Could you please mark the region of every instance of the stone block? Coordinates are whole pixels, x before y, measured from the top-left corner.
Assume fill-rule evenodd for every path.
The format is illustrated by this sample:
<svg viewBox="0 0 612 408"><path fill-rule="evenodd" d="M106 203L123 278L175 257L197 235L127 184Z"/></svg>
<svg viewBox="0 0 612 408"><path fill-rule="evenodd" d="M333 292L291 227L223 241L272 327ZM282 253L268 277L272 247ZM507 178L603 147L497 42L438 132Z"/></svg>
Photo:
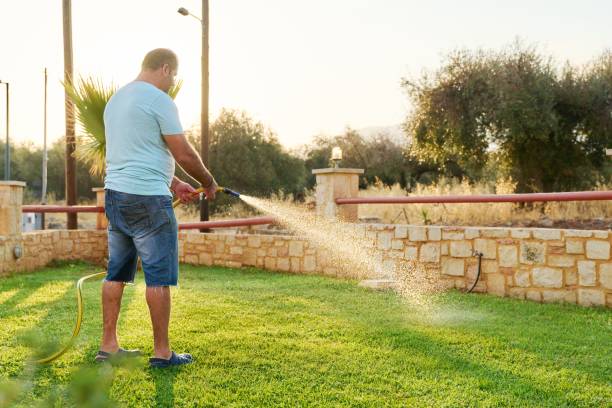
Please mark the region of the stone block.
<svg viewBox="0 0 612 408"><path fill-rule="evenodd" d="M428 243L422 245L420 249L420 258L419 258L421 262L440 262L440 243Z"/></svg>
<svg viewBox="0 0 612 408"><path fill-rule="evenodd" d="M576 237L587 238L592 237L592 231L584 230L564 230L564 235L566 238L569 237Z"/></svg>
<svg viewBox="0 0 612 408"><path fill-rule="evenodd" d="M403 250L404 248L404 243L402 240L398 239L393 239L391 244L391 248L394 250Z"/></svg>
<svg viewBox="0 0 612 408"><path fill-rule="evenodd" d="M505 279L504 274L490 274L486 276L487 288L487 292L493 294L500 296L504 296L506 292Z"/></svg>
<svg viewBox="0 0 612 408"><path fill-rule="evenodd" d="M481 236L485 238L505 238L509 236L509 231L508 229L496 228L484 228L486 229L481 229Z"/></svg>
<svg viewBox="0 0 612 408"><path fill-rule="evenodd" d="M546 243L530 242L522 242L520 252L520 262L526 264L543 264L545 261L546 247Z"/></svg>
<svg viewBox="0 0 612 408"><path fill-rule="evenodd" d="M481 269L482 267L481 272L484 273L498 273L499 271L499 267L497 262L496 261L488 260L482 260Z"/></svg>
<svg viewBox="0 0 612 408"><path fill-rule="evenodd" d="M540 291L534 290L528 290L526 293L526 299L533 301L540 302L541 302L541 295Z"/></svg>
<svg viewBox="0 0 612 408"><path fill-rule="evenodd" d="M593 237L595 238L607 240L609 237L609 232L607 231L593 231Z"/></svg>
<svg viewBox="0 0 612 408"><path fill-rule="evenodd" d="M559 241L550 241L552 242L547 242L547 253L549 254L558 255L565 254L565 245L563 242Z"/></svg>
<svg viewBox="0 0 612 408"><path fill-rule="evenodd" d="M408 227L406 226L401 226L399 225L395 227L395 231L394 236L396 239L404 239L408 237Z"/></svg>
<svg viewBox="0 0 612 408"><path fill-rule="evenodd" d="M407 246L405 249L404 254L404 258L408 260L413 260L413 261L417 260L418 248L415 246Z"/></svg>
<svg viewBox="0 0 612 408"><path fill-rule="evenodd" d="M530 230L526 229L511 229L511 236L512 238L523 239L527 239L531 237L531 233Z"/></svg>
<svg viewBox="0 0 612 408"><path fill-rule="evenodd" d="M574 266L575 262L575 257L566 255L549 255L548 258L548 265L552 266L561 267L570 267Z"/></svg>
<svg viewBox="0 0 612 408"><path fill-rule="evenodd" d="M465 261L462 259L449 258L445 258L442 262L442 273L446 275L457 276L464 276L465 272Z"/></svg>
<svg viewBox="0 0 612 408"><path fill-rule="evenodd" d="M275 270L276 268L276 258L272 257L265 257L264 265L265 269L271 270Z"/></svg>
<svg viewBox="0 0 612 408"><path fill-rule="evenodd" d="M247 238L247 246L253 248L257 248L261 247L261 239L259 236L251 235Z"/></svg>
<svg viewBox="0 0 612 408"><path fill-rule="evenodd" d="M578 281L578 277L577 272L575 269L565 270L565 282L566 286L572 286L577 285Z"/></svg>
<svg viewBox="0 0 612 408"><path fill-rule="evenodd" d="M290 262L289 258L284 257L280 257L276 259L276 268L282 271L289 271L290 267Z"/></svg>
<svg viewBox="0 0 612 408"><path fill-rule="evenodd" d="M316 268L316 258L313 256L305 256L304 259L304 271L307 272L314 272Z"/></svg>
<svg viewBox="0 0 612 408"><path fill-rule="evenodd" d="M442 244L441 242L441 255L445 256L448 255L449 255L449 245L447 242L443 242Z"/></svg>
<svg viewBox="0 0 612 408"><path fill-rule="evenodd" d="M427 227L414 226L412 226L408 228L409 238L410 241L427 241L427 237L426 235L427 231Z"/></svg>
<svg viewBox="0 0 612 408"><path fill-rule="evenodd" d="M185 256L185 263L192 264L198 264L199 259L197 255L193 254L190 254Z"/></svg>
<svg viewBox="0 0 612 408"><path fill-rule="evenodd" d="M230 247L230 254L237 255L239 255L243 253L243 247L239 246L234 246Z"/></svg>
<svg viewBox="0 0 612 408"><path fill-rule="evenodd" d="M496 259L497 245L495 240L489 239L474 239L474 246L475 250L482 253L484 259Z"/></svg>
<svg viewBox="0 0 612 408"><path fill-rule="evenodd" d="M450 255L453 257L468 257L472 256L472 246L470 242L462 241L451 241L450 246Z"/></svg>
<svg viewBox="0 0 612 408"><path fill-rule="evenodd" d="M532 279L533 285L537 287L556 288L561 288L563 285L563 273L561 269L552 268L544 267L532 268Z"/></svg>
<svg viewBox="0 0 612 408"><path fill-rule="evenodd" d="M257 262L257 250L254 248L246 248L243 255L242 260L243 264L249 266L256 266Z"/></svg>
<svg viewBox="0 0 612 408"><path fill-rule="evenodd" d="M584 245L582 241L574 239L567 239L565 243L566 243L566 250L567 254L584 254Z"/></svg>
<svg viewBox="0 0 612 408"><path fill-rule="evenodd" d="M393 235L391 232L380 232L379 234L378 232L377 243L377 248L383 250L387 250L391 249L391 247Z"/></svg>
<svg viewBox="0 0 612 408"><path fill-rule="evenodd" d="M578 261L578 281L580 284L580 286L595 286L596 277L595 272L595 262L591 261Z"/></svg>
<svg viewBox="0 0 612 408"><path fill-rule="evenodd" d="M291 264L290 270L292 271L290 272L299 273L300 271L300 258L296 257L292 257L290 260Z"/></svg>
<svg viewBox="0 0 612 408"><path fill-rule="evenodd" d="M206 265L209 266L213 264L213 261L212 254L208 253L199 253L198 256L198 264L202 265Z"/></svg>
<svg viewBox="0 0 612 408"><path fill-rule="evenodd" d="M531 286L530 279L530 272L527 270L518 270L514 275L514 285L518 287L522 287L526 288Z"/></svg>
<svg viewBox="0 0 612 408"><path fill-rule="evenodd" d="M508 291L508 295L513 298L518 299L525 299L525 289L521 288L510 288Z"/></svg>
<svg viewBox="0 0 612 408"><path fill-rule="evenodd" d="M461 240L465 239L464 229L452 228L444 228L442 231L442 239L445 240Z"/></svg>
<svg viewBox="0 0 612 408"><path fill-rule="evenodd" d="M441 227L428 227L428 237L430 241L440 241L442 236L442 232Z"/></svg>
<svg viewBox="0 0 612 408"><path fill-rule="evenodd" d="M515 267L518 263L518 251L516 246L512 245L499 245L499 265L503 267Z"/></svg>
<svg viewBox="0 0 612 408"><path fill-rule="evenodd" d="M599 269L599 280L602 287L609 290L612 290L612 263L607 263L603 264L600 264Z"/></svg>
<svg viewBox="0 0 612 408"><path fill-rule="evenodd" d="M542 298L543 302L548 303L557 303L564 302L567 295L568 291L564 290L543 290L542 293Z"/></svg>
<svg viewBox="0 0 612 408"><path fill-rule="evenodd" d="M586 244L586 254L587 258L591 259L606 260L610 259L610 243L605 241L588 240Z"/></svg>
<svg viewBox="0 0 612 408"><path fill-rule="evenodd" d="M532 231L534 239L547 240L560 240L561 238L561 232L560 230L552 229L535 229Z"/></svg>
<svg viewBox="0 0 612 408"><path fill-rule="evenodd" d="M596 306L605 305L605 294L602 290L590 289L578 289L578 304L585 306Z"/></svg>
<svg viewBox="0 0 612 408"><path fill-rule="evenodd" d="M465 238L466 239L470 240L475 238L479 238L480 236L480 230L475 228L466 228L464 232Z"/></svg>

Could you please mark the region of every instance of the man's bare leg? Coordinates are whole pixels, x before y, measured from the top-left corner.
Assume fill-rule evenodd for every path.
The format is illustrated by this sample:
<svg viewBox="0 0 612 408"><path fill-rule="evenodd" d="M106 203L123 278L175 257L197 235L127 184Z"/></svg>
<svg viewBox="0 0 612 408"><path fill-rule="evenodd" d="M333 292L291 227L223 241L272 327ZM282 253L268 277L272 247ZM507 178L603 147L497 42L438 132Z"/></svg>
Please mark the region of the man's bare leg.
<svg viewBox="0 0 612 408"><path fill-rule="evenodd" d="M164 359L168 359L172 356L169 344L168 333L171 305L170 287L165 286L146 287L146 298L150 313L153 328L154 342L154 357Z"/></svg>
<svg viewBox="0 0 612 408"><path fill-rule="evenodd" d="M124 282L109 281L105 281L103 285L102 292L103 318L103 335L100 350L109 353L114 353L118 351L119 347L116 328L119 314L124 286Z"/></svg>

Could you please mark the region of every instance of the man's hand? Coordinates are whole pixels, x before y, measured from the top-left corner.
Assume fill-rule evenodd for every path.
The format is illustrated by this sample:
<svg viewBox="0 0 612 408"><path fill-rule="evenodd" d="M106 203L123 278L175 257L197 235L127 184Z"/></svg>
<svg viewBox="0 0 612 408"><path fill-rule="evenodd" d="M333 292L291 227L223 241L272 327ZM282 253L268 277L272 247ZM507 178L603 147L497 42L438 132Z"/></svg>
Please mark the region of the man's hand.
<svg viewBox="0 0 612 408"><path fill-rule="evenodd" d="M189 184L182 181L178 181L173 187L174 192L181 202L185 204L194 201L198 198L198 194L196 194L196 190Z"/></svg>
<svg viewBox="0 0 612 408"><path fill-rule="evenodd" d="M217 192L218 186L216 182L213 177L211 184L206 188L204 188L204 193L206 197L207 200L214 200Z"/></svg>

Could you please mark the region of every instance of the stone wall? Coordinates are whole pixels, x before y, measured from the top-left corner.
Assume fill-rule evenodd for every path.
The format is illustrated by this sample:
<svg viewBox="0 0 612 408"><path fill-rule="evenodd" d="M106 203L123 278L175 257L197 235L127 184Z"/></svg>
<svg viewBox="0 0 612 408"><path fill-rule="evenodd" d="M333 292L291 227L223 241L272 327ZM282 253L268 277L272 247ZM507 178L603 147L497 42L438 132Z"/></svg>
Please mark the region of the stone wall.
<svg viewBox="0 0 612 408"><path fill-rule="evenodd" d="M19 236L7 237L0 237L0 275L15 272L35 270L46 265L55 260L84 260L104 266L107 255L107 236L106 231L94 230L45 230L25 233ZM15 247L20 247L23 255L17 260L14 255Z"/></svg>
<svg viewBox="0 0 612 408"><path fill-rule="evenodd" d="M481 279L475 290L499 295L542 302L566 302L584 305L606 305L612 308L612 267L611 250L612 234L608 231L537 229L429 227L399 225L355 224L355 234L368 239L375 252L376 261L391 269L399 263L414 260L440 274L440 278L449 286L463 289L473 283L477 272L478 259L474 254L475 250L483 254ZM264 269L297 273L314 273L340 277L357 278L349 272L336 269L329 259L328 253L313 246L305 239L290 235L216 234L202 234L190 232L179 232L180 262L198 265L216 265L233 267L254 266ZM12 237L0 237L0 273L37 269L53 260L83 259L102 264L107 256L106 231L92 230L73 231L39 231ZM16 244L23 246L23 257L16 261L11 252Z"/></svg>

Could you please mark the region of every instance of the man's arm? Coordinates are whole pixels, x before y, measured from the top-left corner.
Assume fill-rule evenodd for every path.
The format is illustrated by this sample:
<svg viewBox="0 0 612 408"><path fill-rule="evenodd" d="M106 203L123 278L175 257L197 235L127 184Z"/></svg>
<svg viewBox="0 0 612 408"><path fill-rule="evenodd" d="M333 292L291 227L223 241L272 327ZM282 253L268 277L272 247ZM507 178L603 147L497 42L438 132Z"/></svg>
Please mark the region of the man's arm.
<svg viewBox="0 0 612 408"><path fill-rule="evenodd" d="M183 134L165 135L163 137L172 155L183 170L200 183L205 190L205 194L208 199L214 199L217 186L213 176L203 163L199 156ZM179 179L175 177L171 183L174 187Z"/></svg>

